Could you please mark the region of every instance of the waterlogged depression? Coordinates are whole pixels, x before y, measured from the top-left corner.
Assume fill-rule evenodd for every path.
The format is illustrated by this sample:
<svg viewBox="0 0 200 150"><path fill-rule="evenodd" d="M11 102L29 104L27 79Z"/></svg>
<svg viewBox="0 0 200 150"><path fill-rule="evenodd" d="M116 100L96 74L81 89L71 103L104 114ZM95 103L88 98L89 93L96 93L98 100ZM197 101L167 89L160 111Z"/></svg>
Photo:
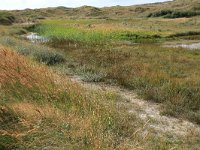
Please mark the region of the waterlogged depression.
<svg viewBox="0 0 200 150"><path fill-rule="evenodd" d="M165 44L164 47L168 47L179 48L183 48L191 50L200 50L200 43L194 43L188 44L190 43L186 44Z"/></svg>
<svg viewBox="0 0 200 150"><path fill-rule="evenodd" d="M44 43L49 41L49 39L45 37L41 36L36 33L30 33L24 37L28 38L27 39L34 43L37 42Z"/></svg>

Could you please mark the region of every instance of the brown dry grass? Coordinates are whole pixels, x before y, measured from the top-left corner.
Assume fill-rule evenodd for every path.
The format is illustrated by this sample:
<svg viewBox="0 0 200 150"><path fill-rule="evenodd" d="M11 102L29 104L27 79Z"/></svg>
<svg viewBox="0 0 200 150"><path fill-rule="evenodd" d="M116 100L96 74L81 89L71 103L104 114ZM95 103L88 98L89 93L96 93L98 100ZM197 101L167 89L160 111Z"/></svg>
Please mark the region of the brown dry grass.
<svg viewBox="0 0 200 150"><path fill-rule="evenodd" d="M34 85L38 85L45 86L47 81L50 80L50 75L46 68L44 67L38 67L37 65L37 69L35 68L33 63L32 63L22 56L20 56L14 52L9 49L1 47L0 48L0 58L1 56L0 65L0 81L1 85L11 83L18 81L22 84L26 86L31 87ZM38 77L42 72L42 76L38 78ZM45 88L47 87L42 87Z"/></svg>

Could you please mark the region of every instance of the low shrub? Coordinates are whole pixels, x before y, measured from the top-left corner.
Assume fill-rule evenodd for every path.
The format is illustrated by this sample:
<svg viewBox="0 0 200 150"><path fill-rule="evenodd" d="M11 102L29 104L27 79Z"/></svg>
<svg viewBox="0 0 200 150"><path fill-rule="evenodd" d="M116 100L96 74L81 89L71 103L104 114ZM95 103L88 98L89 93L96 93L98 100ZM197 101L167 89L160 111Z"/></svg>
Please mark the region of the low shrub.
<svg viewBox="0 0 200 150"><path fill-rule="evenodd" d="M151 13L146 17L159 17L167 15L172 13L174 11L168 10L162 10L157 12Z"/></svg>
<svg viewBox="0 0 200 150"><path fill-rule="evenodd" d="M0 25L10 25L15 21L15 17L11 14L6 12L0 12Z"/></svg>
<svg viewBox="0 0 200 150"><path fill-rule="evenodd" d="M53 52L45 51L39 51L37 52L33 55L36 60L43 63L47 65L53 65L64 62L65 59L64 58L61 54Z"/></svg>
<svg viewBox="0 0 200 150"><path fill-rule="evenodd" d="M83 66L79 67L75 70L76 73L82 76L82 80L88 82L101 82L105 80L106 74L99 72L97 72L95 68Z"/></svg>
<svg viewBox="0 0 200 150"><path fill-rule="evenodd" d="M157 17L172 18L178 18L187 17L191 17L200 15L200 12L196 11L178 11L166 10L162 10L157 12L151 13L146 17Z"/></svg>
<svg viewBox="0 0 200 150"><path fill-rule="evenodd" d="M183 32L177 33L173 35L169 36L171 37L175 37L188 36L193 36L200 35L200 32L194 31L190 31L186 32Z"/></svg>
<svg viewBox="0 0 200 150"><path fill-rule="evenodd" d="M17 147L15 143L17 143L16 137L15 139L14 137L7 135L0 135L0 149L3 150L10 150L18 148Z"/></svg>
<svg viewBox="0 0 200 150"><path fill-rule="evenodd" d="M37 61L38 61L47 65L52 65L61 63L65 61L64 55L62 53L58 52L54 49L52 49L42 46L35 46L35 44L30 43L26 42L22 42L14 38L8 37L3 37L5 38L0 39L0 43L3 45L11 47L15 49L19 54L32 57Z"/></svg>

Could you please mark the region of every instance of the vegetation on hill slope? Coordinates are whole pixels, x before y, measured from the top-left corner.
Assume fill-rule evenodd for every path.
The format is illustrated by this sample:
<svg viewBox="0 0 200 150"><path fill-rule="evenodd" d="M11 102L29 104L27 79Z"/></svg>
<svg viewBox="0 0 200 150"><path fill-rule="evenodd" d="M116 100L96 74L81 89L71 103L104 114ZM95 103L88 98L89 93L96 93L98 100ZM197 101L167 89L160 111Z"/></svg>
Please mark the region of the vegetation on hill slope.
<svg viewBox="0 0 200 150"><path fill-rule="evenodd" d="M128 6L121 7L123 6L106 7L102 8L98 8L90 6L85 6L77 8L58 7L52 8L35 9L17 10L9 11L17 18L16 21L19 22L34 22L38 20L49 18L72 19L82 18L93 19L95 18L100 19L114 19L118 18L125 19L131 19L137 17L145 17L151 13L152 14L158 12L164 8L173 12L176 12L175 15L171 15L170 13L169 17L173 18L177 16L178 13L179 18L181 16L189 16L194 15L194 13L184 13L187 12L199 12L200 5L198 0L177 0L173 1L170 1L162 3L148 4L144 5Z"/></svg>
<svg viewBox="0 0 200 150"><path fill-rule="evenodd" d="M187 17L187 18L196 16L200 15L200 10L199 12L195 11L182 11L184 12L176 11L166 10L162 10L157 12L151 13L147 16L150 17L157 17L172 18L178 18Z"/></svg>
<svg viewBox="0 0 200 150"><path fill-rule="evenodd" d="M0 12L0 25L10 25L15 21L15 17L11 14L7 12Z"/></svg>
<svg viewBox="0 0 200 150"><path fill-rule="evenodd" d="M112 102L116 97L110 93L104 95L100 93L92 93L85 90L76 84L68 80L53 74L44 67L41 67L31 62L9 50L1 47L0 52L1 59L0 62L0 81L1 87L0 100L0 128L1 126L0 134L0 148L3 149L39 149L51 147L51 149L60 148L72 149L76 148L87 149L109 149L124 148L128 146L127 141L136 130L131 124L136 124L134 116L129 116L115 110Z"/></svg>

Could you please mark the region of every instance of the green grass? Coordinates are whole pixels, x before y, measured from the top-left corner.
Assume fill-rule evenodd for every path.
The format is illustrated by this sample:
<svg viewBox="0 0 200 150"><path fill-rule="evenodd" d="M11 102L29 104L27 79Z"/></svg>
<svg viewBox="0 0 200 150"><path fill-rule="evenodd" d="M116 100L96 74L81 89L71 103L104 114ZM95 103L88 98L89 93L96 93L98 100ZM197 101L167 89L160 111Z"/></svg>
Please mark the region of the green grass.
<svg viewBox="0 0 200 150"><path fill-rule="evenodd" d="M140 42L154 42L159 41L165 38L165 36L161 35L160 36L158 32L144 31L130 31L130 29L125 29L121 28L117 29L118 27L115 29L106 29L106 25L98 29L94 28L96 24L98 25L101 23L97 20L88 20L90 21L85 20L71 21L69 20L65 21L55 20L51 21L47 20L49 21L44 21L44 23L37 25L35 25L32 27L28 29L35 32L37 32L42 35L51 39L52 39L52 42L59 43L68 43L66 42L81 44L94 44L92 45L99 44L103 45L106 43L123 41ZM102 22L106 23L105 21Z"/></svg>
<svg viewBox="0 0 200 150"><path fill-rule="evenodd" d="M58 25L40 25L33 30L36 31L42 35L49 38L54 40L54 41L58 40L57 41L67 40L66 41L77 43L79 42L82 43L104 43L108 41L110 36L107 33L95 31L89 32L81 30L76 28L70 27L65 27Z"/></svg>
<svg viewBox="0 0 200 150"><path fill-rule="evenodd" d="M42 35L51 39L55 46L56 44L62 44L60 45L68 44L85 45L83 44L92 45L103 45L113 43L118 43L126 41L133 43L153 43L160 42L168 40L172 40L175 37L180 39L182 35L178 33L184 33L188 34L195 33L199 33L199 21L197 21L198 17L197 18L193 18L189 19L177 19L166 21L166 19L158 18L143 18L121 19L112 19L108 20L104 19L100 20L96 19L82 19L72 20L68 19L46 20L40 22L40 24L33 26L27 29L31 31L37 32Z"/></svg>

